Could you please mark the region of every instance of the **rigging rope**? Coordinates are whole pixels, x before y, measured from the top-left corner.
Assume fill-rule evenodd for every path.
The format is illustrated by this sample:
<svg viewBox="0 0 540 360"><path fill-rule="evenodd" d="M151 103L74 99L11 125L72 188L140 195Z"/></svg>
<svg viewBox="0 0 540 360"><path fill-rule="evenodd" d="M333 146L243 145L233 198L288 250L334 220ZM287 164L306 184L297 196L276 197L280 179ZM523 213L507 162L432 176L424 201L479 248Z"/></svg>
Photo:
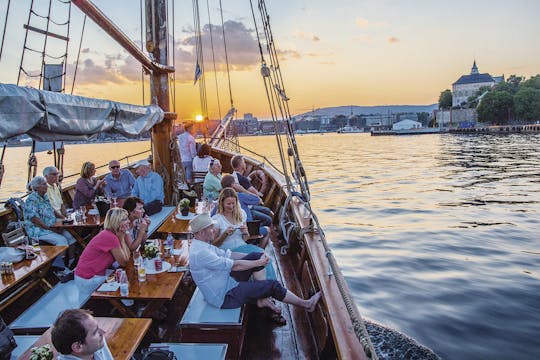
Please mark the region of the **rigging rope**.
<svg viewBox="0 0 540 360"><path fill-rule="evenodd" d="M255 25L261 60L261 74L263 78L268 102L275 127L278 131L277 118L278 111L286 125L286 138L288 145L289 165L291 172L300 188L301 194L293 192L293 186L288 174L281 138L276 131L276 138L289 194L285 203L288 204L293 196L297 196L303 202L315 225L300 230L300 235L304 235L308 232L318 231L329 263L328 276L334 276L341 296L347 310L357 337L367 356L373 359L377 359L377 354L373 350L370 338L356 306L347 289L346 283L327 242L317 217L311 209L308 183L299 155L291 120L289 107L282 76L279 65L278 58L269 21L270 17L266 9L265 0L259 0L258 6L263 28L270 65L269 67L266 62L260 38L252 0L250 1L253 18ZM296 226L291 226L287 229L281 228L288 237ZM285 223L284 217L280 223ZM282 250L286 250L287 244ZM284 212L281 217L286 216Z"/></svg>
<svg viewBox="0 0 540 360"><path fill-rule="evenodd" d="M87 17L85 13L83 20L82 28L81 31L81 35L78 49L77 58L76 60L74 72L72 86L71 90L71 94L73 94L77 73L80 56L82 45L85 27Z"/></svg>
<svg viewBox="0 0 540 360"><path fill-rule="evenodd" d="M210 37L210 41L212 53L212 56L214 75L216 91L217 104L218 108L218 114L220 120L222 118L221 114L220 97L218 83L215 57L213 39L213 33L212 29L213 27L210 15L209 3L208 0L206 0L208 17L209 29Z"/></svg>
<svg viewBox="0 0 540 360"><path fill-rule="evenodd" d="M5 17L4 26L3 30L1 43L0 48L0 61L2 56L4 43L7 26L9 12L11 0L8 0ZM1 184L1 180L0 178L0 182Z"/></svg>
<svg viewBox="0 0 540 360"><path fill-rule="evenodd" d="M143 46L144 41L143 28L143 5L142 0L140 0L140 31L141 51L144 51ZM144 86L145 86L144 82L145 68L141 63L141 78L142 98L142 105L146 104L145 103L145 91Z"/></svg>
<svg viewBox="0 0 540 360"><path fill-rule="evenodd" d="M220 0L219 1L220 13L221 19L222 31L222 35L223 39L225 56L227 73L229 90L230 102L231 109L232 108L234 108L234 104L232 94L231 80L230 75L229 64L227 48L225 33L223 15L222 1Z"/></svg>

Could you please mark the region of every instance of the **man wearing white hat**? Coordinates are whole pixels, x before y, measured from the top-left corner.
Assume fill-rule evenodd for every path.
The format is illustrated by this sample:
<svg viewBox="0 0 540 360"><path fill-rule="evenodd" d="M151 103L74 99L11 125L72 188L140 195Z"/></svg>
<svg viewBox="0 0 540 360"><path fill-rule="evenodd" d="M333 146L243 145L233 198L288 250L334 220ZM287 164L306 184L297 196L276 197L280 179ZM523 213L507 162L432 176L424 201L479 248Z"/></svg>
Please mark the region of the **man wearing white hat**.
<svg viewBox="0 0 540 360"><path fill-rule="evenodd" d="M152 215L162 210L164 198L163 181L160 175L152 171L148 160L141 160L134 165L135 171L138 176L135 181L132 191L132 196L135 196L141 199L145 203L144 208L147 215Z"/></svg>
<svg viewBox="0 0 540 360"><path fill-rule="evenodd" d="M191 244L189 257L190 269L193 279L204 296L205 300L212 305L219 308L236 308L246 303L252 303L256 302L258 307L268 307L277 317L273 316L272 319L283 325L285 321L280 315L282 310L269 299L274 298L280 301L302 307L310 312L314 311L317 303L321 296L320 292L305 300L300 298L285 288L277 280L267 280L264 267L269 261L267 253L255 252L249 254L237 253L220 249L212 245L215 235L214 223L208 214L204 213L193 218L190 222L190 227L195 237ZM255 281L248 281L252 275Z"/></svg>

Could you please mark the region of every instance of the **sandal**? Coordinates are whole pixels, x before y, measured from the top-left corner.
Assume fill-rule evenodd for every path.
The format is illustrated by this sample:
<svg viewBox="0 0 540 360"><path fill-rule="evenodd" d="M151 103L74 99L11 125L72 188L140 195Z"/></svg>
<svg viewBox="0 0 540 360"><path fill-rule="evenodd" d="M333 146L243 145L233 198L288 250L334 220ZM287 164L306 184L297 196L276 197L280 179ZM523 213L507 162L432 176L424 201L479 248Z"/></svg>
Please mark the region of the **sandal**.
<svg viewBox="0 0 540 360"><path fill-rule="evenodd" d="M280 314L274 312L270 312L270 314L269 316L272 321L279 326L283 326L287 324L287 320Z"/></svg>

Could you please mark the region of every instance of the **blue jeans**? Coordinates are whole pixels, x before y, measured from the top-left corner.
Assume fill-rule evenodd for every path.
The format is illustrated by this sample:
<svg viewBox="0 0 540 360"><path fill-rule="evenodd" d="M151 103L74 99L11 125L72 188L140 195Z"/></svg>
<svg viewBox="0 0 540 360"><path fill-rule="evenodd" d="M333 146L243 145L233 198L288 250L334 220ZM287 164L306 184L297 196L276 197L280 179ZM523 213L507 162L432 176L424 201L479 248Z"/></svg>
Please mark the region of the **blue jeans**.
<svg viewBox="0 0 540 360"><path fill-rule="evenodd" d="M251 206L250 207L251 213L254 220L260 220L261 222L261 226L270 226L272 223L271 210L268 208L263 206L257 205L253 205Z"/></svg>
<svg viewBox="0 0 540 360"><path fill-rule="evenodd" d="M260 280L248 281L252 274L252 273L260 270L264 267L258 267L242 271L231 271L230 275L239 282L237 286L229 290L225 296L224 301L221 307L225 309L230 308L237 308L246 303L252 303L267 297L272 297L280 301L284 299L287 291L277 280ZM256 252L252 252L241 258L244 260L254 260L259 259L262 255L262 253Z"/></svg>
<svg viewBox="0 0 540 360"><path fill-rule="evenodd" d="M192 165L192 161L182 161L182 165L184 169L185 172L186 182L191 182L192 180L192 173L193 169Z"/></svg>

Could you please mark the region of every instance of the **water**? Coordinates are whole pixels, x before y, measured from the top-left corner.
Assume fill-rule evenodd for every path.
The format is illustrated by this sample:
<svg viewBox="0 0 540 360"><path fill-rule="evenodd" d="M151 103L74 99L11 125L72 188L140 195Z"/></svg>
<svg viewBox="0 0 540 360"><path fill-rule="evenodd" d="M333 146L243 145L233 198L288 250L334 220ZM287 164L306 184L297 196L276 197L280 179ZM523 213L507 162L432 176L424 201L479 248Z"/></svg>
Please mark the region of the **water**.
<svg viewBox="0 0 540 360"><path fill-rule="evenodd" d="M316 134L296 137L310 183L312 202L362 315L406 334L432 349L444 359L537 359L540 355L540 239L537 234L540 221L540 135L476 136L432 135L391 137L371 137L366 134ZM89 155L97 164L148 148L148 144L138 143L73 146L66 151L66 167L76 172ZM267 155L278 165L273 137L241 138L241 144ZM20 150L20 159L10 160L6 154L5 162L11 161L6 171L26 177L26 150ZM20 188L5 176L0 197L4 197L8 188ZM40 156L40 169L47 164L47 154Z"/></svg>
<svg viewBox="0 0 540 360"><path fill-rule="evenodd" d="M326 134L297 137L299 149L310 183L312 200L329 242L352 291L362 315L405 333L432 349L444 359L537 359L540 355L540 241L538 234L540 219L540 135L480 136L430 135L395 137L372 137L366 134ZM242 139L246 145L263 143L258 139Z"/></svg>

